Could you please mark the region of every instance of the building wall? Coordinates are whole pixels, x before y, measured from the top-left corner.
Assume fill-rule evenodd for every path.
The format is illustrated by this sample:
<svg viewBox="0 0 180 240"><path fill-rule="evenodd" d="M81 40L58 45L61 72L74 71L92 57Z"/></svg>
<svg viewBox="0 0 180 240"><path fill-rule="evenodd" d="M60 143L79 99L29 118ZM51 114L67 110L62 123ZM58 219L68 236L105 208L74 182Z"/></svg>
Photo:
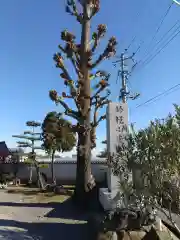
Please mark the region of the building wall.
<svg viewBox="0 0 180 240"><path fill-rule="evenodd" d="M69 162L58 162L54 164L54 169L57 182L64 183L73 183L75 182L76 174L76 162L71 161L73 162L67 161ZM91 164L92 168L92 174L94 175L97 182L102 182L106 180L106 177L107 167L106 163L102 161L103 162L95 162ZM30 170L30 168L27 164L23 163L19 163L18 171L17 176L22 180L27 181L29 176ZM41 164L46 166L47 167L43 168L40 169L43 174L44 174L48 181L48 182L51 181L51 164L47 162L41 162ZM11 163L5 163L0 165L2 170L3 168L3 172L13 172L14 165ZM37 176L36 174L36 170L37 169L33 168L33 181L36 181Z"/></svg>

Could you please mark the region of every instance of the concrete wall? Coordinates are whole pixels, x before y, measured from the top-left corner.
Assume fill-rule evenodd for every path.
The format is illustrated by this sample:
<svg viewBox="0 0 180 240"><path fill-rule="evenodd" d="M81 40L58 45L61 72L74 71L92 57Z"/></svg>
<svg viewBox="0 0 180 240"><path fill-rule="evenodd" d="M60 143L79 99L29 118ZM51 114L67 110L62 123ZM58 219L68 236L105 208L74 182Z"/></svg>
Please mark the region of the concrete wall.
<svg viewBox="0 0 180 240"><path fill-rule="evenodd" d="M63 162L59 163L59 162L54 164L54 169L57 180L57 182L66 183L73 183L75 182L76 174L76 163L74 162ZM92 168L92 174L94 175L97 182L102 182L107 179L106 178L107 166L105 162L96 162L91 164ZM30 171L30 167L27 164L23 163L19 163L17 176L21 179L25 181L28 180L29 175ZM46 162L45 162L41 164L45 164L49 168L41 168L41 171L50 182L51 178L51 164ZM12 172L14 167L14 165L10 163L5 163L7 164L0 164L0 168L3 169L3 172ZM36 179L36 172L34 167L33 169L33 181L37 180Z"/></svg>

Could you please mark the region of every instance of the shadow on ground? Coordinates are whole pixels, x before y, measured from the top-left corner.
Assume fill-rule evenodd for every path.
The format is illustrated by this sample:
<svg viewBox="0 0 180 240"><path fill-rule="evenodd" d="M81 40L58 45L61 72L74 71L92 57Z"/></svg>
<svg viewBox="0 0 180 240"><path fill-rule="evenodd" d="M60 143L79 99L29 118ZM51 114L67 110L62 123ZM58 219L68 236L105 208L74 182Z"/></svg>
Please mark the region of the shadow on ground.
<svg viewBox="0 0 180 240"><path fill-rule="evenodd" d="M33 196L39 194L37 195L41 195L45 197L49 197L61 195L68 196L72 196L73 192L73 190L68 188L65 188L60 191L59 194L55 194L55 193L51 191L51 192L40 191L39 189L32 189L24 188L20 189L16 188L18 189L11 189L7 190L7 193L16 194L22 194L28 196Z"/></svg>
<svg viewBox="0 0 180 240"><path fill-rule="evenodd" d="M26 239L31 240L29 239L40 240L58 239L67 240L81 240L88 239L87 234L87 228L86 224L73 224L51 223L29 223L21 222L10 220L0 220L0 238L9 239L15 239L19 240ZM21 230L19 229L23 229L23 231Z"/></svg>
<svg viewBox="0 0 180 240"><path fill-rule="evenodd" d="M38 194L39 192L39 190L25 189L10 189L6 191L8 192L6 193L17 194L32 195Z"/></svg>
<svg viewBox="0 0 180 240"><path fill-rule="evenodd" d="M19 207L27 207L48 208L54 208L43 217L54 218L61 218L71 220L87 221L90 212L85 211L78 209L75 207L71 198L70 198L61 203L54 202L44 203L25 203L21 202L17 203L13 202L0 202L0 206Z"/></svg>
<svg viewBox="0 0 180 240"><path fill-rule="evenodd" d="M66 219L83 221L87 221L90 215L94 213L101 212L102 208L99 203L98 198L98 192L99 192L98 188L99 187L95 188L91 195L88 196L88 198L90 205L88 208L90 210L83 210L82 207L78 208L73 204L72 196L62 202L35 203L27 203L19 202L21 203L7 202L0 202L0 206L4 206L27 207L47 208L51 208L53 209L44 216L44 217L51 218L61 218Z"/></svg>

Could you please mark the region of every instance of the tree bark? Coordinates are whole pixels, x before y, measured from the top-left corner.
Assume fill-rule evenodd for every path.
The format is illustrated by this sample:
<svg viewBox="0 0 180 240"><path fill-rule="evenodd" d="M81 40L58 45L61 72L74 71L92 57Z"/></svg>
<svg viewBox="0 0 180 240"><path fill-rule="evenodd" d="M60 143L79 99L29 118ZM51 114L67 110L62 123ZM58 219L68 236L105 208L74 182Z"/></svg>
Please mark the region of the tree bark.
<svg viewBox="0 0 180 240"><path fill-rule="evenodd" d="M39 167L37 163L35 163L36 168L37 180L37 181L39 188L43 190L45 186L44 185L43 180L42 182L42 177Z"/></svg>
<svg viewBox="0 0 180 240"><path fill-rule="evenodd" d="M80 92L80 96L82 96L81 103L82 112L83 114L81 122L78 123L86 128L90 127L90 98L83 96L90 96L91 91L90 90L90 82L88 64L89 39L90 37L90 21L87 17L88 13L88 4L84 2L83 10L83 14L84 18L82 26L81 44L80 67L82 78L83 85L81 87ZM88 131L84 134L78 132L78 141L77 160L76 181L75 198L76 202L81 203L85 203L87 194L91 188L91 186L89 190L88 184L90 183L91 173L91 148L90 135L90 131Z"/></svg>
<svg viewBox="0 0 180 240"><path fill-rule="evenodd" d="M30 169L30 174L29 172L30 176L29 174L29 180L28 182L31 186L32 182L32 178L33 170L33 166L31 162Z"/></svg>
<svg viewBox="0 0 180 240"><path fill-rule="evenodd" d="M30 168L30 174L28 183L31 185L32 183L33 167L33 163L31 163ZM34 154L34 140L32 140L32 154ZM34 132L34 127L33 129L33 134Z"/></svg>
<svg viewBox="0 0 180 240"><path fill-rule="evenodd" d="M88 153L88 150L89 146L84 144L88 144L88 140L89 140L87 136L83 136L82 134L79 134L78 139L78 143L86 147L87 152L83 154L82 154L80 150L78 150L77 155L77 162L76 179L75 198L76 202L80 204L81 206L82 202L84 205L87 200L88 200L87 197L88 194L91 189L91 187L89 186L91 175L91 154L90 149Z"/></svg>
<svg viewBox="0 0 180 240"><path fill-rule="evenodd" d="M54 173L54 163L55 151L52 152L51 166L51 172L52 184L56 184L56 181Z"/></svg>

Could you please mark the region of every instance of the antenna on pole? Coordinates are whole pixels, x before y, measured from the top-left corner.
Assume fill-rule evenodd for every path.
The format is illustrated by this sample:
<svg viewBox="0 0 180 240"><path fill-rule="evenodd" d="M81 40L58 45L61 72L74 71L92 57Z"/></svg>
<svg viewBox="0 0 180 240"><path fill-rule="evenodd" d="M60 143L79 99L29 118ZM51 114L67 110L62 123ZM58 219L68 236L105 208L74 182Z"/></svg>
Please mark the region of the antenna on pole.
<svg viewBox="0 0 180 240"><path fill-rule="evenodd" d="M123 102L123 103L127 102L127 100L128 98L132 100L138 99L137 98L141 95L137 93L132 95L128 89L127 86L127 81L132 72L136 66L137 64L137 62L135 62L134 57L135 53L134 53L130 56L127 55L127 50L129 49L125 49L125 50L120 56L116 57L119 58L118 60L113 62L114 67L118 67L116 66L119 65L119 69L118 70L116 83L118 83L118 79L121 79L121 86L122 86L120 90L119 97L118 95L118 100ZM130 72L128 68L128 64L127 61L130 60L134 63L132 67Z"/></svg>

